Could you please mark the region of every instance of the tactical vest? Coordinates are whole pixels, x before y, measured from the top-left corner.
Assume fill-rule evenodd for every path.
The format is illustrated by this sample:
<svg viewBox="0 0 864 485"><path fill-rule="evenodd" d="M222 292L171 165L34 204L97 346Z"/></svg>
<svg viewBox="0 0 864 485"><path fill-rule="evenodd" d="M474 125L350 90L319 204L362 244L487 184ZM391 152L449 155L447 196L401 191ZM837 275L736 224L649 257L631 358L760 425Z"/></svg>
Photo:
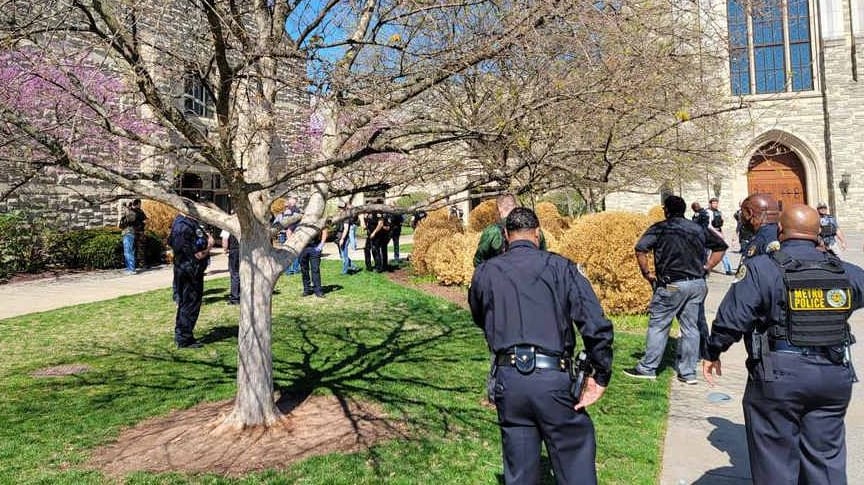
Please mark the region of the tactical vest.
<svg viewBox="0 0 864 485"><path fill-rule="evenodd" d="M852 312L852 288L841 262L838 258L828 255L828 261L802 261L793 259L781 251L776 251L770 254L782 273L787 299L783 307L785 315L785 326L777 325L769 329L769 333L772 338L785 339L795 346L834 346L847 343L851 340L848 323L848 319Z"/></svg>
<svg viewBox="0 0 864 485"><path fill-rule="evenodd" d="M832 217L825 217L821 218L822 223L820 225L820 237L825 238L830 238L836 236L837 230L836 225Z"/></svg>

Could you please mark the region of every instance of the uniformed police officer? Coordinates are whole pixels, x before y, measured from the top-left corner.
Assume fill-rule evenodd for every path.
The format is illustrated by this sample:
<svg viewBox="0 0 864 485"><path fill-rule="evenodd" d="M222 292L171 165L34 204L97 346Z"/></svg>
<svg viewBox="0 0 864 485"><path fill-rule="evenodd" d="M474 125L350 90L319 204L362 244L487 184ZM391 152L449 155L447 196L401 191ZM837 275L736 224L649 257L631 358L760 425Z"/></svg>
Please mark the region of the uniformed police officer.
<svg viewBox="0 0 864 485"><path fill-rule="evenodd" d="M864 305L864 270L817 249L816 244L820 228L818 213L807 205L795 204L784 209L779 222L780 249L770 254L753 256L742 263L730 288L719 307L707 345L703 373L708 382L713 382L713 375L722 375L719 355L744 336L747 353L748 378L743 403L752 478L755 484L847 484L844 418L850 398L854 374L847 351L852 339L847 321L852 311Z"/></svg>
<svg viewBox="0 0 864 485"><path fill-rule="evenodd" d="M603 395L611 376L613 329L588 281L569 260L538 248L540 235L539 221L534 212L526 208L514 208L506 219L505 231L509 242L509 251L476 267L469 293L469 301L474 322L483 329L490 349L497 355L494 392L502 438L505 483L535 484L540 480L540 442L545 441L558 484L596 484L594 427L586 409ZM571 377L567 371L575 348L574 322L578 328L594 371L578 403L570 394Z"/></svg>
<svg viewBox="0 0 864 485"><path fill-rule="evenodd" d="M193 332L199 315L203 296L203 281L214 240L194 218L179 213L173 222L169 242L173 252L175 289L177 296L177 311L175 321L175 342L178 348L195 348L202 346L194 337Z"/></svg>
<svg viewBox="0 0 864 485"><path fill-rule="evenodd" d="M777 221L780 213L777 201L769 194L751 194L741 204L741 212L742 224L753 231L753 235L750 239L747 247L742 248L742 261L757 255L766 254L774 250L779 246Z"/></svg>

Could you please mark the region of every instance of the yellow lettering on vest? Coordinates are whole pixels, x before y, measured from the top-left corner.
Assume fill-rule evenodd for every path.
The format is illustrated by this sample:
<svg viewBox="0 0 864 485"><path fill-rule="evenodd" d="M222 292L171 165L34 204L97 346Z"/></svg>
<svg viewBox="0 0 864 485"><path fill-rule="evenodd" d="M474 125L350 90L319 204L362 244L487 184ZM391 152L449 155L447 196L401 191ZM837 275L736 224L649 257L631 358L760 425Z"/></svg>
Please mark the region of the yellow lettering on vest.
<svg viewBox="0 0 864 485"><path fill-rule="evenodd" d="M829 309L826 303L825 291L820 288L806 288L802 289L795 289L790 292L791 308L794 310L818 310Z"/></svg>

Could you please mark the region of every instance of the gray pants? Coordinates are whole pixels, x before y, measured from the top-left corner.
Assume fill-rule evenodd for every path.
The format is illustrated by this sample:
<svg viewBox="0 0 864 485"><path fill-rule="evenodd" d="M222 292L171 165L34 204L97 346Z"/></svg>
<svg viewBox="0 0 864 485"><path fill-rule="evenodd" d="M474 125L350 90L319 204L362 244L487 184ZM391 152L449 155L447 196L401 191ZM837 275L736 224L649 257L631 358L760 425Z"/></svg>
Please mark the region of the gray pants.
<svg viewBox="0 0 864 485"><path fill-rule="evenodd" d="M649 375L655 375L663 357L673 317L677 317L681 331L675 365L678 375L682 377L695 377L699 356L700 334L697 323L699 313L707 292L707 285L704 279L672 282L656 289L649 307L649 322L647 331L645 355L636 366L638 372Z"/></svg>

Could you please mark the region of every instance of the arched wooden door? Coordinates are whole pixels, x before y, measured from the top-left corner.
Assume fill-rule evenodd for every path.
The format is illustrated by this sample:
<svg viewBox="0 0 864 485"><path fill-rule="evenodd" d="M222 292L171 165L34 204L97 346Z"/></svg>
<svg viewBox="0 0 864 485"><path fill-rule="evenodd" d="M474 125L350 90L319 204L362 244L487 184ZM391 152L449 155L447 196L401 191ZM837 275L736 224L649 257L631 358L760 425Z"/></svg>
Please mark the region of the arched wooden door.
<svg viewBox="0 0 864 485"><path fill-rule="evenodd" d="M748 189L750 194L757 193L769 193L780 203L781 209L785 205L793 203L807 204L805 175L802 163L794 152L781 145L765 146L751 158L748 173Z"/></svg>

